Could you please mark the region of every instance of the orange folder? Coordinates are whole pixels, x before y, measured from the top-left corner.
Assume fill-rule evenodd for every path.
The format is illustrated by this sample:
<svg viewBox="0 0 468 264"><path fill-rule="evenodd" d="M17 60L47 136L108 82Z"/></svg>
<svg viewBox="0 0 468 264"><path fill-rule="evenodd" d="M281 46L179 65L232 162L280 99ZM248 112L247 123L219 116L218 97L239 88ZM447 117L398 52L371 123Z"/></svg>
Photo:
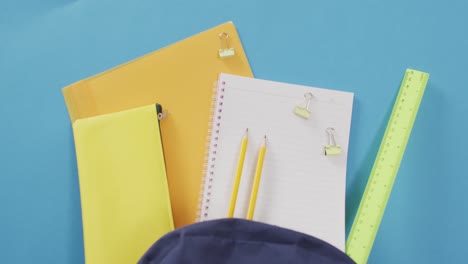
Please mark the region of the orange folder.
<svg viewBox="0 0 468 264"><path fill-rule="evenodd" d="M205 160L205 152L208 134L210 113L212 105L213 85L221 72L250 77L252 72L233 22L228 22L119 66L92 77L82 80L64 88L63 92L70 116L72 122L84 118L106 114L152 104L159 101L170 113L161 125L164 154L167 168L167 175L175 227L180 227L195 222L199 204L198 199L203 177L203 167ZM218 52L223 44L219 36L223 32L227 33L230 47L234 49L235 55L229 58L221 59Z"/></svg>

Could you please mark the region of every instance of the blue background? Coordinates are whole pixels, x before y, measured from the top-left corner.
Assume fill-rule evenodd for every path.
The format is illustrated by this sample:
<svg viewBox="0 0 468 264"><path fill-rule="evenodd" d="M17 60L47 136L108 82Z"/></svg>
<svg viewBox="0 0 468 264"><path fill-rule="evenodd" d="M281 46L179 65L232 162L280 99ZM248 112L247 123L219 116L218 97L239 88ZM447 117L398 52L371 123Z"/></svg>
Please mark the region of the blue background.
<svg viewBox="0 0 468 264"><path fill-rule="evenodd" d="M440 1L413 0L371 1L312 0L308 1L219 1L142 0L134 1L112 0L43 0L0 0L0 263L84 263L78 182L71 125L61 91L62 87L232 19L237 27L255 76L259 78L355 92L347 182L347 233L349 231L375 157L405 69L412 68L430 73L431 77L370 258L368 263L465 263L468 259L465 252L468 241L468 205L466 197L468 182L466 163L468 95L466 76L468 69L468 0Z"/></svg>

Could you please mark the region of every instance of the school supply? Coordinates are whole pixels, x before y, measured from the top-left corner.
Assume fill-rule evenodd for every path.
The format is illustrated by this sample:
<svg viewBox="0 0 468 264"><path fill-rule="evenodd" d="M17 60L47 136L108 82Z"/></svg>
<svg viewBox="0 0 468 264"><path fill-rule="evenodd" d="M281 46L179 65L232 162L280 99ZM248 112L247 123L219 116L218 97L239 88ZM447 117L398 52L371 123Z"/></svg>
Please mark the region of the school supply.
<svg viewBox="0 0 468 264"><path fill-rule="evenodd" d="M239 187L244 163L248 140L248 129L246 129L244 136L242 140L236 172L233 188L231 196L230 206L228 214L228 217L233 217L234 212L237 200L238 191Z"/></svg>
<svg viewBox="0 0 468 264"><path fill-rule="evenodd" d="M325 146L324 152L325 150L325 155L329 156L332 155L339 155L341 152L341 146L336 144L335 137L334 138L335 130L335 129L330 127L326 129L326 131L328 135L328 144L329 145Z"/></svg>
<svg viewBox="0 0 468 264"><path fill-rule="evenodd" d="M257 163L255 171L254 180L251 193L249 205L247 213L247 220L252 220L256 205L256 203L261 177L262 172L263 168L263 164L266 150L266 136L265 136L259 151Z"/></svg>
<svg viewBox="0 0 468 264"><path fill-rule="evenodd" d="M384 135L364 193L360 203L358 211L353 223L346 245L346 253L355 261L359 264L366 263L369 256L382 218L408 141L429 77L429 74L411 69L407 69L400 88Z"/></svg>
<svg viewBox="0 0 468 264"><path fill-rule="evenodd" d="M275 225L306 233L322 239L344 251L345 233L345 188L348 145L352 112L353 97L352 93L310 87L256 79L226 74L221 74L217 83L217 96L214 102L207 159L205 184L200 215L202 221L226 217L229 209L230 197L239 153L240 135L248 128L250 146L259 146L266 134L268 138L268 150L265 155L263 170L253 220ZM245 218L247 211L256 165L258 148L247 148L234 218ZM326 130L329 126L335 129L335 136L341 147L341 155L329 156L324 155L324 147L328 141ZM307 119L296 115L294 111L296 105L302 103L306 93L314 94L308 106L311 114Z"/></svg>
<svg viewBox="0 0 468 264"><path fill-rule="evenodd" d="M75 135L76 154L79 176L84 241L85 259L87 264L115 263L136 263L155 239L159 238L174 229L161 138L159 121L164 115L160 106L152 104L147 106L104 115L76 120L73 124Z"/></svg>
<svg viewBox="0 0 468 264"><path fill-rule="evenodd" d="M221 71L246 76L253 76L234 24L230 22L218 26L102 73L78 82L62 89L72 122L80 119L107 114L151 104L156 101L161 102L170 110L170 115L161 125L164 150L175 226L178 227L195 222L203 167L205 146L207 134L207 122L209 117L212 98L212 83ZM225 59L220 58L219 50L227 48L232 56ZM228 41L228 47L220 45L220 34L224 41Z"/></svg>
<svg viewBox="0 0 468 264"><path fill-rule="evenodd" d="M231 48L229 45L229 35L226 33L224 32L219 34L219 38L221 39L221 47L219 50L219 57L223 59L233 57L235 54L234 48Z"/></svg>

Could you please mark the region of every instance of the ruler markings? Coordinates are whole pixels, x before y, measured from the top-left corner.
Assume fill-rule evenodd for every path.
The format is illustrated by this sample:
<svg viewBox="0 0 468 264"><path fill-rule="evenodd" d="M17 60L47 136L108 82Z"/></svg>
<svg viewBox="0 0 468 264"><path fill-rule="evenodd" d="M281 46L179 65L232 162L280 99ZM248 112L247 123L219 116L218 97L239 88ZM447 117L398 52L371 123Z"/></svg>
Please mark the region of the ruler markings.
<svg viewBox="0 0 468 264"><path fill-rule="evenodd" d="M346 253L355 261L359 264L367 263L368 258L373 244L400 165L414 122L429 76L429 74L409 69L408 69L405 74L398 94L373 167L348 239L346 246Z"/></svg>

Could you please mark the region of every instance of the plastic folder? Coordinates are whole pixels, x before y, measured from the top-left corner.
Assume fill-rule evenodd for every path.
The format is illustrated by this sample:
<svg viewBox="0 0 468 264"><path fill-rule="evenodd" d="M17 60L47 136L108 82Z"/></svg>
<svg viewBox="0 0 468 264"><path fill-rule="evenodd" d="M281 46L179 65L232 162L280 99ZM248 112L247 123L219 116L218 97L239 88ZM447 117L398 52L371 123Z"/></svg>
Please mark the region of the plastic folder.
<svg viewBox="0 0 468 264"><path fill-rule="evenodd" d="M157 108L154 104L130 110L94 117L77 120L73 124L75 139L81 197L84 238L86 264L119 263L136 263L155 240L173 229L173 222L162 146Z"/></svg>
<svg viewBox="0 0 468 264"><path fill-rule="evenodd" d="M170 113L167 119L161 124L168 179L175 226L178 227L195 222L196 217L200 188L206 154L204 153L208 134L208 121L212 107L213 84L221 72L251 77L252 73L240 40L233 23L228 22L112 69L64 88L63 92L72 122L76 120L115 112L150 104L154 102L161 102ZM225 59L220 58L219 50L225 44L219 36L227 32L229 48L234 49L235 55Z"/></svg>

